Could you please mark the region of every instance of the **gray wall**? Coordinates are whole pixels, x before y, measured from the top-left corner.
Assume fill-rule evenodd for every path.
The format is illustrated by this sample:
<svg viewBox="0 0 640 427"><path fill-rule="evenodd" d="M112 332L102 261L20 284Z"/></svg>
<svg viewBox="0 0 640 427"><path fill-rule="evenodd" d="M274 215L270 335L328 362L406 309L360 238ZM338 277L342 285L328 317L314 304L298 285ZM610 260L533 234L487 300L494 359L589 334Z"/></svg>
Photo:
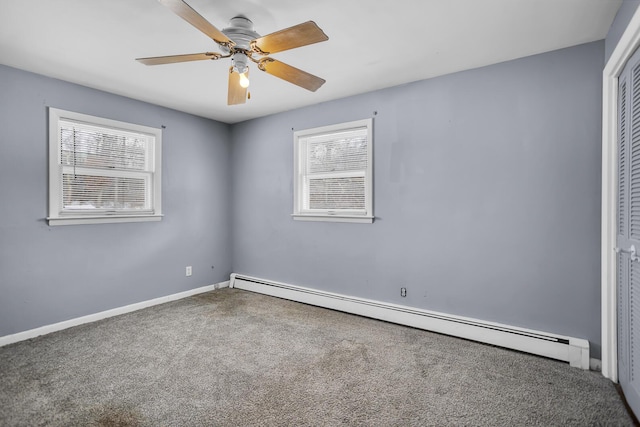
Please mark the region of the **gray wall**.
<svg viewBox="0 0 640 427"><path fill-rule="evenodd" d="M621 37L637 9L640 4L640 0L624 0L620 7L607 35L605 42L605 65Z"/></svg>
<svg viewBox="0 0 640 427"><path fill-rule="evenodd" d="M113 308L227 280L231 271L230 238L229 126L201 118L14 69L0 65L0 336L6 335ZM167 126L163 133L163 209L165 216L162 222L49 227L44 219L47 214L47 106L155 127ZM193 265L193 277L185 277L185 265Z"/></svg>
<svg viewBox="0 0 640 427"><path fill-rule="evenodd" d="M600 358L600 188L601 79L605 43L601 41L356 96L237 124L232 127L232 202L233 272L339 293L449 313L588 339L592 346L592 357ZM292 221L292 131L374 116L374 225ZM400 287L407 287L407 298L400 298Z"/></svg>
<svg viewBox="0 0 640 427"><path fill-rule="evenodd" d="M593 357L600 357L600 295L599 278L601 81L605 42L597 42L326 103L230 126L121 97L2 66L0 70L0 336L225 280L232 271L319 289L590 339ZM164 124L163 197L165 218L163 222L49 227L44 220L47 204L47 106L157 127ZM376 219L374 224L313 223L292 221L292 130L360 119L374 116L374 200ZM194 265L194 277L184 277L184 266ZM409 290L406 299L399 296L401 285Z"/></svg>

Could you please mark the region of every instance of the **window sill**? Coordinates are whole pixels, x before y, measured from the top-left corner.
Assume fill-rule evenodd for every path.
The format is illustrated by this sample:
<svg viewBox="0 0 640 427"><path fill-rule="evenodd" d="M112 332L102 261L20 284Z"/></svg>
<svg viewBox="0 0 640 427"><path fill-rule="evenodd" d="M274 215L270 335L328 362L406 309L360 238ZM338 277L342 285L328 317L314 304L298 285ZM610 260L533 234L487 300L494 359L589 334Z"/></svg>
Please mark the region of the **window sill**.
<svg viewBox="0 0 640 427"><path fill-rule="evenodd" d="M50 226L74 225L85 224L121 223L128 222L141 222L160 221L164 215L127 215L129 216L121 215L97 215L95 216L75 216L53 217L46 217Z"/></svg>
<svg viewBox="0 0 640 427"><path fill-rule="evenodd" d="M299 221L313 221L336 222L366 223L373 223L375 218L371 216L349 215L329 215L307 214L292 214L293 219Z"/></svg>

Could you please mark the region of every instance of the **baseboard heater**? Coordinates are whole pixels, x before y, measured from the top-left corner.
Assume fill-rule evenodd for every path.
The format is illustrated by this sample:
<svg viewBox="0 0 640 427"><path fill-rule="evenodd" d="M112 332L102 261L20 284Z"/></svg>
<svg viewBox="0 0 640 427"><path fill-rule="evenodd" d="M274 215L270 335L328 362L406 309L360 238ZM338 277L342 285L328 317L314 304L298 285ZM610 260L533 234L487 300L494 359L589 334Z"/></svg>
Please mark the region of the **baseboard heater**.
<svg viewBox="0 0 640 427"><path fill-rule="evenodd" d="M266 280L234 273L231 274L230 287L250 291L299 302L390 322L485 343L534 354L567 362L572 366L588 370L590 365L589 350L589 342L584 339L563 336L464 317L349 296Z"/></svg>

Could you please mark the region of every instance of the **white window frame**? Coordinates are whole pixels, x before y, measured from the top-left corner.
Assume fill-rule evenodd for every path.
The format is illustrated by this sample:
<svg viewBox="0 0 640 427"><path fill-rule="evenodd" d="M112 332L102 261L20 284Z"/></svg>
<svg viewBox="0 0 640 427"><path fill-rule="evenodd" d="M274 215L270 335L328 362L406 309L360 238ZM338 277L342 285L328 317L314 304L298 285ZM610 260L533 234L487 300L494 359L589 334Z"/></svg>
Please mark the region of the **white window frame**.
<svg viewBox="0 0 640 427"><path fill-rule="evenodd" d="M294 132L293 140L294 146L294 172L293 176L294 192L294 204L292 216L294 220L307 221L351 222L362 223L372 223L374 219L373 208L373 120L369 118L361 120L326 126L303 130ZM366 129L367 137L367 168L362 173L365 179L365 209L361 211L318 209L304 209L305 200L308 196L305 190L306 171L305 151L302 146L309 137L315 137L364 128ZM344 173L344 176L357 176L352 172ZM330 175L336 178L339 174L334 173Z"/></svg>
<svg viewBox="0 0 640 427"><path fill-rule="evenodd" d="M118 121L49 107L49 215L47 219L50 226L66 225L156 221L160 221L162 217L161 206L161 161L162 133L161 129ZM142 213L120 212L99 212L94 214L87 212L74 212L70 210L63 210L62 201L62 177L61 152L61 141L59 127L60 120L68 120L99 127L146 134L153 140L152 146L148 151L148 158L150 174L146 172L146 179L151 181L150 190L150 211ZM118 171L104 170L97 173L104 176L140 177L138 173L130 171ZM77 172L89 171L78 167ZM90 171L96 173L95 169Z"/></svg>

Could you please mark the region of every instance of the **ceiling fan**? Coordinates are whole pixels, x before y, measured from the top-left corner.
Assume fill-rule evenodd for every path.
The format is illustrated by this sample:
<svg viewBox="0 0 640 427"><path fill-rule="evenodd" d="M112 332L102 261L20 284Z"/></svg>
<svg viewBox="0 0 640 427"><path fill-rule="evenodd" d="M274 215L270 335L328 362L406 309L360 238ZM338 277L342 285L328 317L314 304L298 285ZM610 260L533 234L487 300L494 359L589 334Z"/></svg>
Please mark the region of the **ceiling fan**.
<svg viewBox="0 0 640 427"><path fill-rule="evenodd" d="M315 91L324 84L325 80L270 57L271 54L328 40L327 36L312 20L263 36L253 31L253 22L243 16L236 16L230 20L230 26L220 31L182 0L160 0L158 1L216 42L223 53L210 52L143 58L135 59L146 65L155 65L202 60L215 60L223 58L231 58L231 67L229 68L228 105L242 104L246 102L248 91L249 61L254 62L260 70L311 91Z"/></svg>

